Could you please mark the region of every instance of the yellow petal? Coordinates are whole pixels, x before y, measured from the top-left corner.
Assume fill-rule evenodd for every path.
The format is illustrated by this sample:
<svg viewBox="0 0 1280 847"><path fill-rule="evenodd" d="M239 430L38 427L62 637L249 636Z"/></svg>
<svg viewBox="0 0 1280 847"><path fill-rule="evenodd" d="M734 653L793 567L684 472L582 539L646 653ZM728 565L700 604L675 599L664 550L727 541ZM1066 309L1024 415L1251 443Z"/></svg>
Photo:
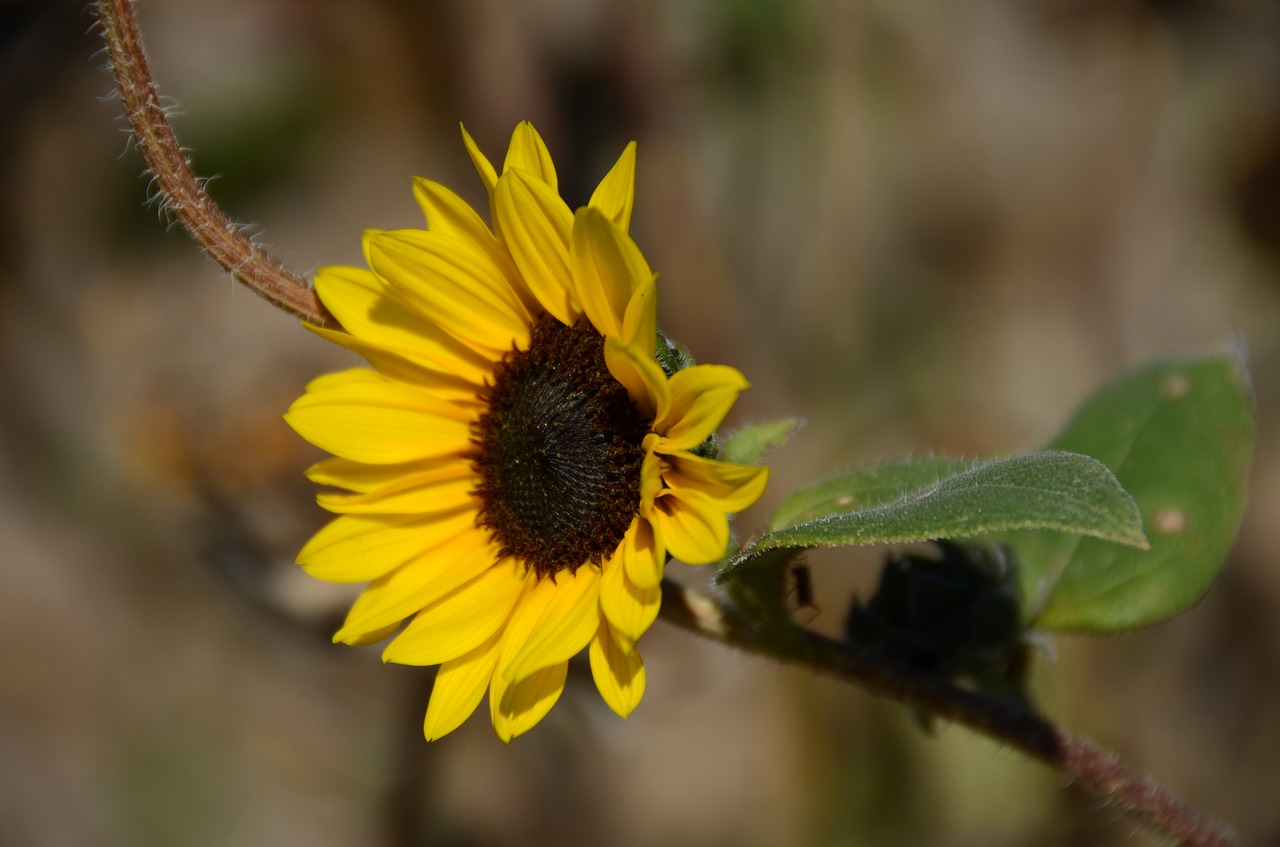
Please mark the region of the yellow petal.
<svg viewBox="0 0 1280 847"><path fill-rule="evenodd" d="M535 726L554 705L562 693L567 673L568 662L543 669L515 683L506 682L499 673L494 673L490 687L490 711L495 732L505 744Z"/></svg>
<svg viewBox="0 0 1280 847"><path fill-rule="evenodd" d="M653 278L653 274L636 244L598 209L584 206L576 212L573 221L570 268L580 303L597 331L606 336L621 334L627 307L636 288Z"/></svg>
<svg viewBox="0 0 1280 847"><path fill-rule="evenodd" d="M368 646L379 642L390 636L400 627L402 622L398 621L387 626L366 632L351 638L345 642L348 646L361 647Z"/></svg>
<svg viewBox="0 0 1280 847"><path fill-rule="evenodd" d="M606 562L600 590L600 602L601 610L608 621L614 628L632 640L638 640L656 619L661 601L661 590L657 585L641 588L626 577L627 570L623 561Z"/></svg>
<svg viewBox="0 0 1280 847"><path fill-rule="evenodd" d="M544 577L521 603L508 626L505 644L497 672L504 679L514 681L528 676L541 669L566 661L585 647L595 631L599 615L600 569L593 565L583 565L571 576L567 570L556 574L555 581Z"/></svg>
<svg viewBox="0 0 1280 847"><path fill-rule="evenodd" d="M666 558L665 550L649 521L637 518L629 529L620 548L622 554L622 563L629 581L641 589L657 588L662 580Z"/></svg>
<svg viewBox="0 0 1280 847"><path fill-rule="evenodd" d="M298 554L297 560L310 575L332 582L349 583L363 582L379 578L419 555L473 529L475 516L473 511L425 518L410 516L349 515L337 518L315 534Z"/></svg>
<svg viewBox="0 0 1280 847"><path fill-rule="evenodd" d="M423 391L394 381L364 368L324 376L309 383L306 393L294 402L284 417L289 424L307 440L330 453L355 461L376 464L404 462L460 453L470 449L470 418L474 413L435 398Z"/></svg>
<svg viewBox="0 0 1280 847"><path fill-rule="evenodd" d="M478 481L466 460L459 459L442 468L410 475L382 488L362 494L348 494L336 492L324 492L317 495L317 504L330 511L342 514L420 514L461 509L479 504L473 495Z"/></svg>
<svg viewBox="0 0 1280 847"><path fill-rule="evenodd" d="M462 405L442 400L417 385L396 380L366 368L352 368L345 370L328 373L312 379L305 387L305 395L323 395L333 398L351 398L352 402L359 402L365 399L375 402L419 410L453 420L468 422L475 418L474 409L468 405Z"/></svg>
<svg viewBox="0 0 1280 847"><path fill-rule="evenodd" d="M474 529L430 550L370 584L353 604L342 627L334 636L335 642L349 642L352 638L402 620L479 575L499 560L498 551L491 544L486 532Z"/></svg>
<svg viewBox="0 0 1280 847"><path fill-rule="evenodd" d="M428 741L440 738L457 728L474 712L491 680L501 644L502 632L500 628L488 639L465 655L442 664L437 674L424 722L424 735Z"/></svg>
<svg viewBox="0 0 1280 847"><path fill-rule="evenodd" d="M616 337L605 337L604 348L606 364L611 374L627 391L630 398L644 415L658 419L667 416L671 400L666 376L656 361L641 348Z"/></svg>
<svg viewBox="0 0 1280 847"><path fill-rule="evenodd" d="M566 325L573 325L581 313L569 269L569 242L574 218L565 203L552 189L523 170L507 170L499 179L496 191L496 214L503 238L528 289L545 310Z"/></svg>
<svg viewBox="0 0 1280 847"><path fill-rule="evenodd" d="M598 209L624 232L629 231L635 193L636 144L633 140L626 147L613 167L596 188L589 201L590 206Z"/></svg>
<svg viewBox="0 0 1280 847"><path fill-rule="evenodd" d="M625 311L621 335L622 339L640 348L649 359L655 357L657 340L656 329L657 290L655 276L637 286Z"/></svg>
<svg viewBox="0 0 1280 847"><path fill-rule="evenodd" d="M690 565L706 564L718 560L726 551L729 536L727 519L710 497L696 490L664 489L656 499L652 519L660 537L674 557Z"/></svg>
<svg viewBox="0 0 1280 847"><path fill-rule="evenodd" d="M483 154L470 134L466 131L465 127L460 124L464 145L489 196L492 203L497 180L497 174L493 166Z"/></svg>
<svg viewBox="0 0 1280 847"><path fill-rule="evenodd" d="M763 493L767 484L769 472L767 467L742 465L707 459L685 451L667 457L669 468L663 476L670 487L686 490L697 490L709 496L721 511L728 513L739 512L756 502Z"/></svg>
<svg viewBox="0 0 1280 847"><path fill-rule="evenodd" d="M552 158L542 138L528 121L521 121L513 132L503 169L504 174L516 169L525 171L546 185L552 193L558 193L558 182Z"/></svg>
<svg viewBox="0 0 1280 847"><path fill-rule="evenodd" d="M424 312L402 297L396 289L368 270L344 267L326 267L316 272L315 283L317 294L349 334L370 345L393 351L426 368L454 375L479 385L492 370L492 361L478 355L443 329L433 312ZM309 329L330 340L337 340L338 332L304 324Z"/></svg>
<svg viewBox="0 0 1280 847"><path fill-rule="evenodd" d="M471 581L420 611L396 639L387 646L383 653L383 661L424 666L439 664L464 655L492 637L510 616L522 592L534 577L526 574L523 566L509 560L493 566Z"/></svg>
<svg viewBox="0 0 1280 847"><path fill-rule="evenodd" d="M427 218L429 229L458 239L489 260L507 280L508 284L517 295L527 294L518 282L518 272L507 250L471 206L444 185L418 177L414 177L414 193ZM536 304L531 296L524 300L524 308L532 315L535 311Z"/></svg>
<svg viewBox="0 0 1280 847"><path fill-rule="evenodd" d="M655 421L655 430L665 437L661 453L692 449L710 436L728 414L739 393L750 386L742 374L732 367L721 365L695 365L675 373L670 380L671 401L668 413Z"/></svg>
<svg viewBox="0 0 1280 847"><path fill-rule="evenodd" d="M399 464L367 464L336 457L319 461L305 471L305 476L315 484L364 493L375 490L398 482L411 474L455 464L458 460L451 458L445 458L420 462L411 462Z"/></svg>
<svg viewBox="0 0 1280 847"><path fill-rule="evenodd" d="M430 231L452 236L467 243L478 252L495 256L499 251L499 243L483 220L468 203L450 189L440 183L420 177L413 177L413 193L423 211Z"/></svg>
<svg viewBox="0 0 1280 847"><path fill-rule="evenodd" d="M642 448L645 452L641 467L639 484L640 496L639 513L641 517L648 518L652 510L655 496L667 485L662 478L665 461L656 452L656 448L661 442L661 437L651 432L642 439Z"/></svg>
<svg viewBox="0 0 1280 847"><path fill-rule="evenodd" d="M589 652L591 670L597 687L606 704L620 716L626 718L640 703L646 687L646 675L643 662L633 643L628 643L625 637L614 634L606 621L602 621L596 636L591 642Z"/></svg>
<svg viewBox="0 0 1280 847"><path fill-rule="evenodd" d="M369 265L376 274L391 285L397 294L434 319L457 338L487 350L506 352L513 344L526 345L531 316L498 267L458 239L446 235L418 230L401 230L393 232L368 232L365 237L365 251Z"/></svg>
<svg viewBox="0 0 1280 847"><path fill-rule="evenodd" d="M469 366L459 367L458 371L446 373L423 363L418 351L368 341L343 331L331 330L304 323L304 328L324 339L361 355L381 374L397 381L419 387L443 400L478 405L478 396L485 377L492 368L492 362L487 363L483 370ZM474 380L469 381L457 375L459 373L475 374Z"/></svg>

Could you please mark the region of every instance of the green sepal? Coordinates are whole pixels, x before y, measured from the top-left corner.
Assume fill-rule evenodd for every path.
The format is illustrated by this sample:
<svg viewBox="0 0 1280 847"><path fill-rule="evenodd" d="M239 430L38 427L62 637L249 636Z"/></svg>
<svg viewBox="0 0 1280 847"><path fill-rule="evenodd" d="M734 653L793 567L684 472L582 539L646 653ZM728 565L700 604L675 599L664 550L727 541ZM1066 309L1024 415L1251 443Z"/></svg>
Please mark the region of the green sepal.
<svg viewBox="0 0 1280 847"><path fill-rule="evenodd" d="M786 443L798 428L805 424L801 418L787 418L745 425L722 437L719 458L723 461L739 464L756 464L770 452Z"/></svg>
<svg viewBox="0 0 1280 847"><path fill-rule="evenodd" d="M689 350L684 345L670 339L658 328L657 333L656 358L668 378L678 372L695 364L695 360Z"/></svg>

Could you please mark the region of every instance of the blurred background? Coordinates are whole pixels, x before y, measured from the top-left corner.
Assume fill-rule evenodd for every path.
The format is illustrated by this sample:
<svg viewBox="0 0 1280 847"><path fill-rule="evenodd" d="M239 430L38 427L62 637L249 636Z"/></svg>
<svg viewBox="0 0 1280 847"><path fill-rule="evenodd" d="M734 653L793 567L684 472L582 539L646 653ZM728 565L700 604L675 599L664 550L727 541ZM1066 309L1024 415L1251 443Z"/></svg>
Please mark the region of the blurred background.
<svg viewBox="0 0 1280 847"><path fill-rule="evenodd" d="M809 425L774 457L771 491L737 526L750 535L788 490L864 461L907 455L1010 453L1043 445L1092 387L1152 356L1248 343L1258 398L1259 434L1246 521L1223 578L1201 606L1174 621L1119 639L1054 638L1038 658L1033 688L1050 717L1114 750L1204 811L1234 823L1249 844L1280 844L1280 429L1280 12L1265 0L978 0L974 2L767 0L438 0L171 0L141 4L140 19L161 91L173 101L177 131L218 200L293 268L360 263L361 229L421 226L409 176L431 176L482 207L483 193L459 141L459 120L499 162L516 121L530 118L549 142L570 205L580 205L629 139L640 142L635 236L662 278L660 321L703 361L734 363L753 381L735 420L804 415ZM380 664L378 652L329 643L351 591L311 581L291 563L302 542L325 521L301 472L319 456L280 420L309 378L356 362L236 285L150 202L83 0L0 1L0 613L0 843L8 845L1122 845L1157 842L1038 764L955 727L929 738L906 710L812 675L704 643L659 621L644 642L650 684L644 705L625 723L603 707L584 666L575 666L562 701L536 730L504 748L481 712L447 739L426 746L420 729L433 671ZM812 555L817 609L797 613L822 631L838 632L853 593L873 585L882 551Z"/></svg>

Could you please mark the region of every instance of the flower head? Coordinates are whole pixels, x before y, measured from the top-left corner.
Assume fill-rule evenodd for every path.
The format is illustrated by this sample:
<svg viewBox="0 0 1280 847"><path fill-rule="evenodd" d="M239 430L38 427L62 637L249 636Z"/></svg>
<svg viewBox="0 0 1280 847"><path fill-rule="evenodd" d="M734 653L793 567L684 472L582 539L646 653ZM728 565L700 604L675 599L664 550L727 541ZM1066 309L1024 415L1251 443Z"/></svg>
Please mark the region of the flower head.
<svg viewBox="0 0 1280 847"><path fill-rule="evenodd" d="M560 197L551 156L533 127L523 122L515 130L500 176L463 130L464 142L489 195L492 227L447 187L419 178L413 185L429 229L365 233L367 269L330 267L316 273L316 291L343 329L307 328L364 356L374 369L354 369L317 378L285 416L301 436L335 455L308 470L311 480L340 490L318 495L321 506L340 515L308 541L298 560L314 576L334 582L368 582L334 641L368 645L398 633L385 649L385 661L440 667L424 724L428 740L450 733L472 713L488 688L492 725L504 742L536 725L563 691L568 660L587 647L594 680L608 705L625 718L643 697L646 674L635 644L657 616L667 555L698 565L720 559L728 543L727 515L754 503L766 486L767 469L715 461L699 451L748 384L733 367L697 364L668 375L656 360L656 278L628 232L634 196L635 145L629 145L585 206L573 212Z"/></svg>

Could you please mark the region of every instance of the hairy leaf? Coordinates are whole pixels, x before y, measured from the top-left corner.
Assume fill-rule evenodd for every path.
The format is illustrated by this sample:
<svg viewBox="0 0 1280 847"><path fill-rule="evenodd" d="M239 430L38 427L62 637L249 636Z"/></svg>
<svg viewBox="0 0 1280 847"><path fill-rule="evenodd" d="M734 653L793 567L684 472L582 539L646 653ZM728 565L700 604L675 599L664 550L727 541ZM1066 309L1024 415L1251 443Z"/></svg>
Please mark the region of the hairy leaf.
<svg viewBox="0 0 1280 847"><path fill-rule="evenodd" d="M725 569L726 574L747 564L764 550L917 541L939 538L974 537L1017 529L1051 529L1139 547L1146 546L1136 505L1105 465L1084 455L1055 451L978 463L936 458L901 461L861 470L792 495L780 508L768 531L736 556Z"/></svg>

